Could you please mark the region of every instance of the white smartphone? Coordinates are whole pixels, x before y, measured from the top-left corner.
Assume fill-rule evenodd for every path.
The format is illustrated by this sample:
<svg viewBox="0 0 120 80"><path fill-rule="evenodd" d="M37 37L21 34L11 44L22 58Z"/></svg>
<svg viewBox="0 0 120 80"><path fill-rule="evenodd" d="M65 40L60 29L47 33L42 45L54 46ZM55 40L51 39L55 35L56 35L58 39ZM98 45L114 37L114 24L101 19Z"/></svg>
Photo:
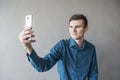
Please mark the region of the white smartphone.
<svg viewBox="0 0 120 80"><path fill-rule="evenodd" d="M32 27L32 15L30 14L31 15L26 15L25 18L25 28ZM31 41L29 40L32 40L32 37L29 38L27 40Z"/></svg>
<svg viewBox="0 0 120 80"><path fill-rule="evenodd" d="M31 15L26 15L25 18L25 27L27 28L28 27L32 27L32 15L30 14Z"/></svg>

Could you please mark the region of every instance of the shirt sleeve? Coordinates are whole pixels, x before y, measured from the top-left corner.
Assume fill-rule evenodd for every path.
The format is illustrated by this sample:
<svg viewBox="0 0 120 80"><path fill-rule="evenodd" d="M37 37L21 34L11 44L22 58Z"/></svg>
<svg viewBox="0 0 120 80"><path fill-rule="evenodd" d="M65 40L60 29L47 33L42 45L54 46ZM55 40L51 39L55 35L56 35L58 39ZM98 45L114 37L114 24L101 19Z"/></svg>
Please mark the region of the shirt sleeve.
<svg viewBox="0 0 120 80"><path fill-rule="evenodd" d="M94 47L92 59L92 61L89 74L88 75L88 80L98 80L98 68L96 55L95 47Z"/></svg>
<svg viewBox="0 0 120 80"><path fill-rule="evenodd" d="M48 54L44 57L43 58L38 56L34 49L33 50L31 54L29 55L28 53L27 56L29 61L32 65L37 71L42 72L46 71L52 68L55 64L61 57L62 46L61 41L59 42L52 48Z"/></svg>

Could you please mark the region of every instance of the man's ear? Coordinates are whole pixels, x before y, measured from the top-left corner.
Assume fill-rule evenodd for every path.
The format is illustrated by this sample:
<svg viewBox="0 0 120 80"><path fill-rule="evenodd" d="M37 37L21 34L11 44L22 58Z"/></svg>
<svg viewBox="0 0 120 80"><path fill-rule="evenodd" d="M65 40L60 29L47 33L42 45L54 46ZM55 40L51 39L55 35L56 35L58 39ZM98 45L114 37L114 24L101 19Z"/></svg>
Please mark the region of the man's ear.
<svg viewBox="0 0 120 80"><path fill-rule="evenodd" d="M88 25L85 29L85 32L89 31L88 30Z"/></svg>

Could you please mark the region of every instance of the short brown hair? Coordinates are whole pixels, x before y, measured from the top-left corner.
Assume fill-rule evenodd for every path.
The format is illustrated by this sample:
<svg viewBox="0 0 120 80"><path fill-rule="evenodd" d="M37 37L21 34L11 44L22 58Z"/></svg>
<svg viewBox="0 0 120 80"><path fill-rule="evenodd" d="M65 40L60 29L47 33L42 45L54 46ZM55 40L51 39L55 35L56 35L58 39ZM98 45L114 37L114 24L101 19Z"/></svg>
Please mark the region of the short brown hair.
<svg viewBox="0 0 120 80"><path fill-rule="evenodd" d="M72 20L83 20L84 24L84 28L86 28L88 25L88 21L86 17L87 16L85 16L82 14L75 14L71 16L69 20L70 23Z"/></svg>

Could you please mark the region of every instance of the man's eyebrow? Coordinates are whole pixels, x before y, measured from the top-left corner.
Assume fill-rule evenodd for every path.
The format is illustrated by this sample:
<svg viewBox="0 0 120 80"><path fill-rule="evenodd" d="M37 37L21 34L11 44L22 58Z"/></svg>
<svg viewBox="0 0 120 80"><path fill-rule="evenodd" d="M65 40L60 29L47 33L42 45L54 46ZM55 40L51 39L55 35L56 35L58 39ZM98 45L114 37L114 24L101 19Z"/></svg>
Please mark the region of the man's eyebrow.
<svg viewBox="0 0 120 80"><path fill-rule="evenodd" d="M75 25L78 26L83 26L81 25Z"/></svg>

